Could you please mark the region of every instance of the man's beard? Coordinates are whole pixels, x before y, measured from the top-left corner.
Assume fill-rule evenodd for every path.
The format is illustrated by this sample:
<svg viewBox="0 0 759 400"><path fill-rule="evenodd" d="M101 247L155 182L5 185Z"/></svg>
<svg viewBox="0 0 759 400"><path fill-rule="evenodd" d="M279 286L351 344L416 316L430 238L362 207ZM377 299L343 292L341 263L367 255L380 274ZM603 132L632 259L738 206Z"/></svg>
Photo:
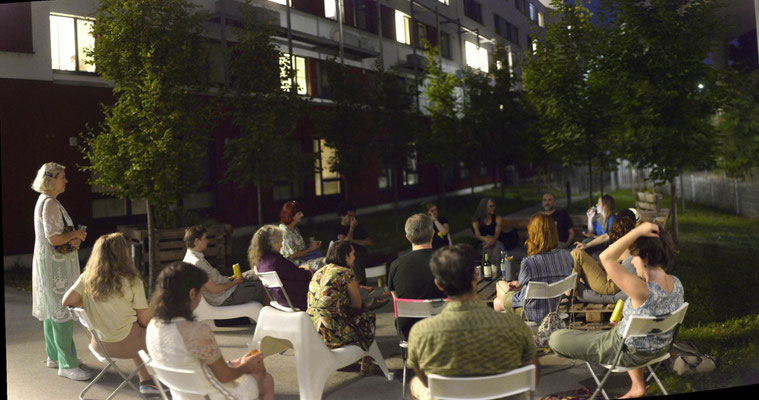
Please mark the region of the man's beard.
<svg viewBox="0 0 759 400"><path fill-rule="evenodd" d="M543 206L543 210L546 211L550 211L554 209L553 207L545 206Z"/></svg>

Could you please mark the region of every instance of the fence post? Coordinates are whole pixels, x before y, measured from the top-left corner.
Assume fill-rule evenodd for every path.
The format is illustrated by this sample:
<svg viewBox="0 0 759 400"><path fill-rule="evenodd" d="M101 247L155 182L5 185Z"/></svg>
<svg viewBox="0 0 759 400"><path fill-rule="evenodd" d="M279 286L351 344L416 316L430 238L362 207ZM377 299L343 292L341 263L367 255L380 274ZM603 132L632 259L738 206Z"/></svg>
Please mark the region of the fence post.
<svg viewBox="0 0 759 400"><path fill-rule="evenodd" d="M732 180L734 181L735 201L736 215L740 215L739 194L737 179L735 178Z"/></svg>
<svg viewBox="0 0 759 400"><path fill-rule="evenodd" d="M694 179L694 175L692 172L690 175L691 187L692 195L692 199L690 199L694 202L696 202L695 186Z"/></svg>

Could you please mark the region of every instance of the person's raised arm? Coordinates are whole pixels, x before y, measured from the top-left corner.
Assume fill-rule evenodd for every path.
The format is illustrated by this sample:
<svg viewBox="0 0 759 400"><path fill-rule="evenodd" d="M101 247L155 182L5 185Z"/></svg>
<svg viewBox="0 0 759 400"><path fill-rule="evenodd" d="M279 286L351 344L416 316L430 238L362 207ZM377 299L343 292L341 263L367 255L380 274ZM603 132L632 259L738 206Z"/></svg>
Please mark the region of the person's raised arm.
<svg viewBox="0 0 759 400"><path fill-rule="evenodd" d="M618 260L624 253L638 238L643 236L658 237L658 226L649 222L645 222L632 230L612 244L600 254L600 260L602 265L606 271L609 278L626 294L632 299L632 305L636 308L643 304L648 297L648 288L645 282L625 269Z"/></svg>
<svg viewBox="0 0 759 400"><path fill-rule="evenodd" d="M450 229L450 227L448 223L444 224L437 220L439 219L433 219L434 223L438 230L438 232L444 236L448 234Z"/></svg>

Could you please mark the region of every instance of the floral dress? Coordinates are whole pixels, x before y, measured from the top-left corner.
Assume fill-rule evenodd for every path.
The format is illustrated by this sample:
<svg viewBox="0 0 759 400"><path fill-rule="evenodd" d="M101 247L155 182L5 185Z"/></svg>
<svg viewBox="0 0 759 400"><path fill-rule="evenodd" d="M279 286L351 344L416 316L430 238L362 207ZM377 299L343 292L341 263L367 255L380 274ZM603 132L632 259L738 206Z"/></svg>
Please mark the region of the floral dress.
<svg viewBox="0 0 759 400"><path fill-rule="evenodd" d="M280 252L285 258L288 258L297 251L301 251L307 248L305 241L297 228L294 231L289 229L286 225L280 223L279 227L283 232L282 246ZM311 271L316 271L324 265L324 257L310 258L306 256L295 260L291 260L294 264L299 266L304 264L308 265Z"/></svg>
<svg viewBox="0 0 759 400"><path fill-rule="evenodd" d="M354 275L351 269L333 264L329 264L315 272L309 285L307 313L311 318L318 332L327 346L331 349L349 345L358 345L366 352L374 341L375 331L375 314L370 311L353 309L350 304L350 297L348 291L348 284L354 280Z"/></svg>
<svg viewBox="0 0 759 400"><path fill-rule="evenodd" d="M62 297L70 287L74 285L81 273L78 255L78 251L74 250L66 254L62 254L55 251L47 238L64 232L64 217L68 226L73 226L73 221L63 206L54 198L46 194L41 194L38 198L34 212L35 241L32 265L32 312L33 316L42 321L50 319L57 323L67 322L71 319L68 310L62 306Z"/></svg>

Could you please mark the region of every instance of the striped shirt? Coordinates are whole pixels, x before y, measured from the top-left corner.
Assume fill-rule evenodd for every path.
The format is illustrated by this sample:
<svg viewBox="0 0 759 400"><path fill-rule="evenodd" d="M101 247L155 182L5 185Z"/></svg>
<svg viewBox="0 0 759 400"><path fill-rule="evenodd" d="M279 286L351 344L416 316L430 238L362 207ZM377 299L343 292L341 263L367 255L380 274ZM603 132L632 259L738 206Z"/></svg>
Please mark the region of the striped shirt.
<svg viewBox="0 0 759 400"><path fill-rule="evenodd" d="M479 299L463 301L450 301L440 314L417 322L409 332L408 367L420 369L428 374L433 373L445 376L483 376L506 372L522 366L525 362L536 359L536 350L530 329L517 315L510 313L499 313L487 306L485 302Z"/></svg>
<svg viewBox="0 0 759 400"><path fill-rule="evenodd" d="M535 281L540 282L553 283L565 278L573 272L573 260L569 251L565 249L555 249L549 252L528 256L522 260L518 281L523 288L513 296L512 307L524 307L524 297L529 281ZM553 299L534 299L530 300L525 308L525 313L528 320L539 322L551 311L556 309L559 298Z"/></svg>

